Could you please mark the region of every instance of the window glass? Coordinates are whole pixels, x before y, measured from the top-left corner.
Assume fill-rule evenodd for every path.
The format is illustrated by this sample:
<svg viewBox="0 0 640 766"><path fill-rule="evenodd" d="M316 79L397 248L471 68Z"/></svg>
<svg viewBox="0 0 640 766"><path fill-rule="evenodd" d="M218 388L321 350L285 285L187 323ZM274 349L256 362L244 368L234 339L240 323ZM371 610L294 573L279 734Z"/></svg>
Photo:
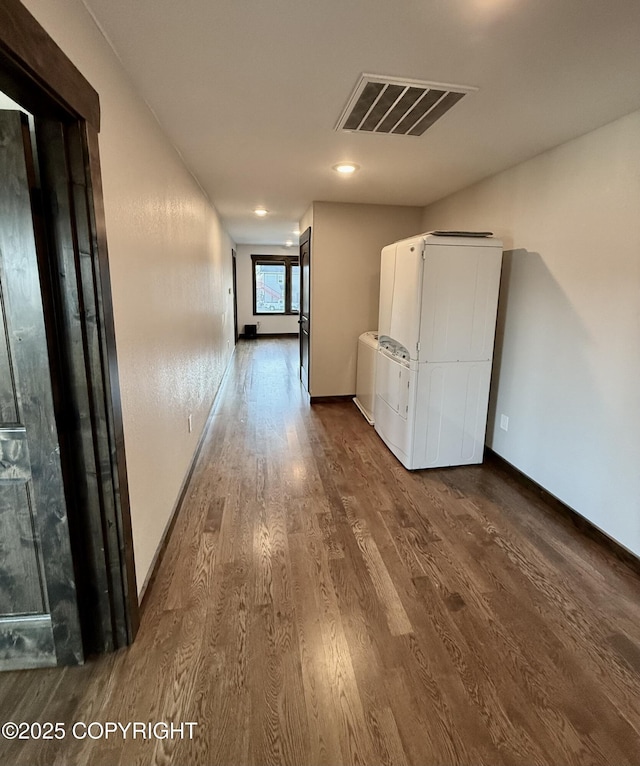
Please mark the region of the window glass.
<svg viewBox="0 0 640 766"><path fill-rule="evenodd" d="M254 315L267 314L286 314L299 313L299 288L300 272L297 257L288 256L252 255L253 275L253 295Z"/></svg>
<svg viewBox="0 0 640 766"><path fill-rule="evenodd" d="M299 312L300 308L300 269L299 265L291 265L291 312Z"/></svg>
<svg viewBox="0 0 640 766"><path fill-rule="evenodd" d="M286 269L285 264L276 264L272 265L256 264L255 267L256 301L256 313L284 313L285 307Z"/></svg>

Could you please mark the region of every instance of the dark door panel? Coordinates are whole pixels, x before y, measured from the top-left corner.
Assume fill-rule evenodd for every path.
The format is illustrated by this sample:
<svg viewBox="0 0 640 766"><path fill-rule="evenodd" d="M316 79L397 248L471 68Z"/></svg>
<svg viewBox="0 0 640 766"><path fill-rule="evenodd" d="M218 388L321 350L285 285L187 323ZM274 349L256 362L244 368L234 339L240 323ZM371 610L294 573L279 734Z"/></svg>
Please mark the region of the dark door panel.
<svg viewBox="0 0 640 766"><path fill-rule="evenodd" d="M79 663L83 656L59 446L55 417L29 183L29 164L32 160L26 117L17 111L0 111L0 265L0 459L0 669Z"/></svg>
<svg viewBox="0 0 640 766"><path fill-rule="evenodd" d="M300 328L299 336L300 342L300 373L301 381L309 393L310 376L310 284L311 228L309 228L300 236L300 252L299 258L300 264L300 318L299 322Z"/></svg>

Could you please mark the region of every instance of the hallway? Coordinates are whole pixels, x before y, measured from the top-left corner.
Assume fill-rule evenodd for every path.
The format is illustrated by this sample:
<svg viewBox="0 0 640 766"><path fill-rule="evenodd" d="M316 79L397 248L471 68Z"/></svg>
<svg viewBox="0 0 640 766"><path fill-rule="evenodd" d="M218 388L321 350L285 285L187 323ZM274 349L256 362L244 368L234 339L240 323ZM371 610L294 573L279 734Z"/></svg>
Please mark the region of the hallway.
<svg viewBox="0 0 640 766"><path fill-rule="evenodd" d="M80 666L0 675L0 721L63 722L66 734L61 740L0 741L0 764L233 766L377 764L427 766L571 766L637 766L640 747L640 576L494 464L410 474L396 461L350 401L309 406L298 382L297 339L264 339L238 344L170 541L145 604L140 631L133 647ZM69 732L75 722L196 722L193 738L146 739L114 733L107 739L75 739Z"/></svg>

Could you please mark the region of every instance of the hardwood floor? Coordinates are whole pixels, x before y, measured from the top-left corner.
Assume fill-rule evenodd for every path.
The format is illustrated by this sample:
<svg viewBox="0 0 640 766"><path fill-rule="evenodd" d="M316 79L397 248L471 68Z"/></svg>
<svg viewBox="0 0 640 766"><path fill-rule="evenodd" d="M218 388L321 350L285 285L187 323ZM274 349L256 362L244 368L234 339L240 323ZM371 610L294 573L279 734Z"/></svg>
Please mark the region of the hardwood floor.
<svg viewBox="0 0 640 766"><path fill-rule="evenodd" d="M0 721L62 721L68 731L63 741L0 741L1 764L47 764L222 766L266 765L511 766L637 766L640 762L640 576L494 465L409 473L396 461L350 401L308 406L298 383L296 341L270 339L239 344L182 508L143 614L140 632L134 646L79 667L0 675ZM198 722L192 739L145 739L113 734L107 739L74 739L70 732L73 722Z"/></svg>

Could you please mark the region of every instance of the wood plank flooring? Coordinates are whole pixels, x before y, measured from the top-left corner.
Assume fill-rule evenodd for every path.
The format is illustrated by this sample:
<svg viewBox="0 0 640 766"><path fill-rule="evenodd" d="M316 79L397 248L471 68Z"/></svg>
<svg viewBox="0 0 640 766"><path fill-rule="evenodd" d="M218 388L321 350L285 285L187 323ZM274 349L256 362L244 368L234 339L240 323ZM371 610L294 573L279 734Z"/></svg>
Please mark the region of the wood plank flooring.
<svg viewBox="0 0 640 766"><path fill-rule="evenodd" d="M122 766L169 764L177 766L454 766L638 766L640 762L640 576L495 465L409 473L394 459L351 402L308 405L298 382L296 341L271 339L239 344L179 517L146 605L138 638L133 647L74 668L0 674L0 721L38 721L87 722L198 722L193 739L141 739L114 735L98 740L0 741L0 764Z"/></svg>

